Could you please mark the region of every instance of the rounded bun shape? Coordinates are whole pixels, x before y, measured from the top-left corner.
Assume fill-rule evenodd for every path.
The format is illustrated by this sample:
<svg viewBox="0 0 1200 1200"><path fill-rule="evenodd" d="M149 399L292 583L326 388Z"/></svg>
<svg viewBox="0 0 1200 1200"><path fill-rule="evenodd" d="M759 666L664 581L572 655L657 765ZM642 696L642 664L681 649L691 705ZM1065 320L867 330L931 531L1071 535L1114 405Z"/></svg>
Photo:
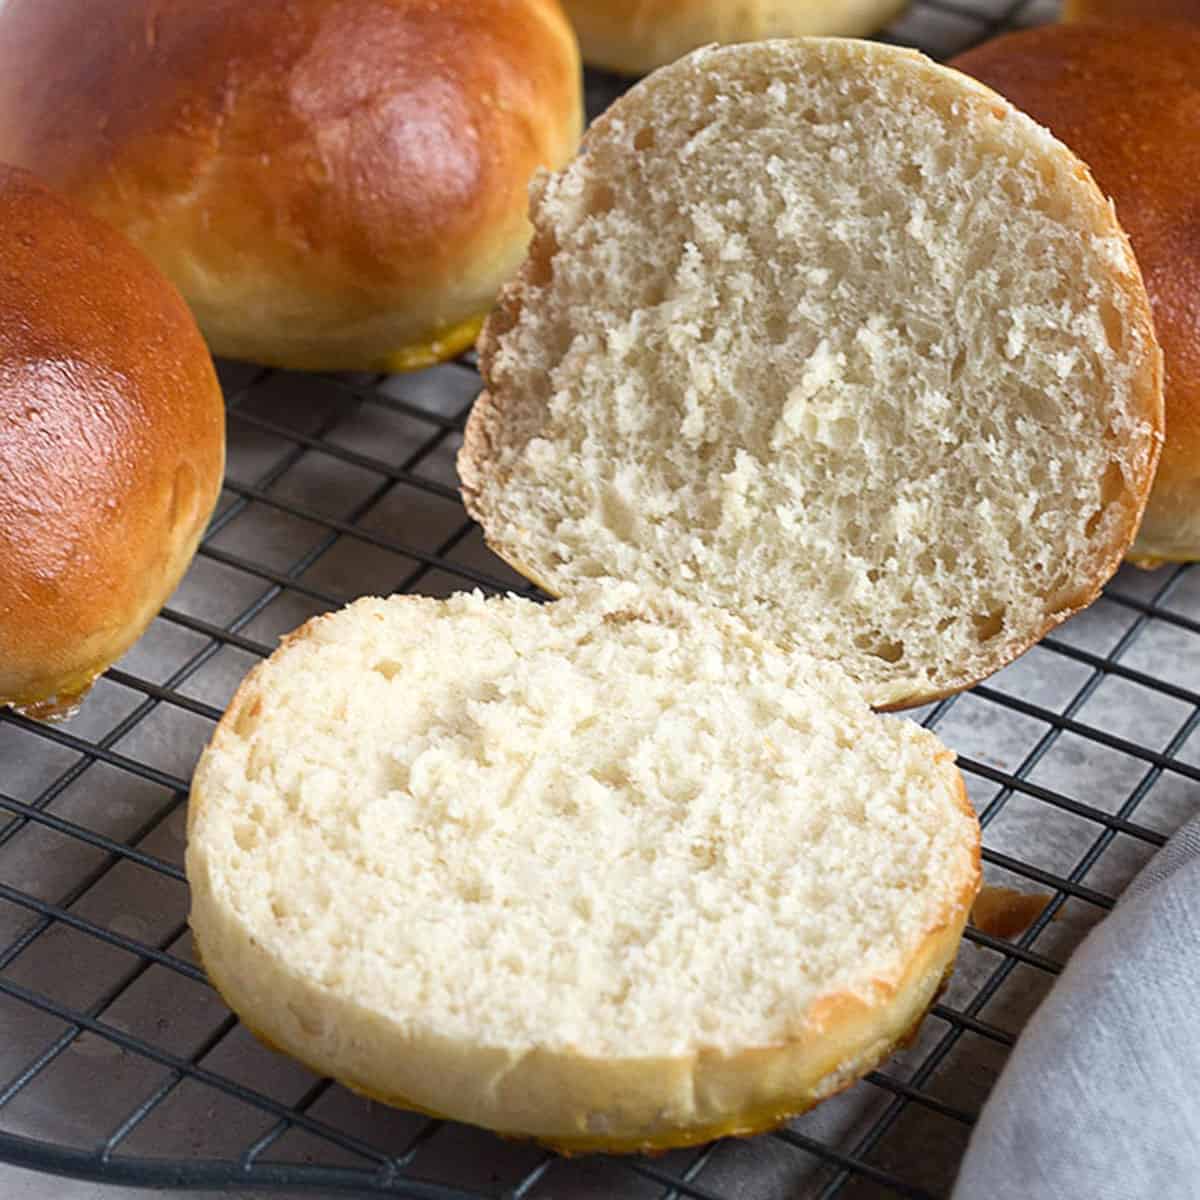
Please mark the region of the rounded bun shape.
<svg viewBox="0 0 1200 1200"><path fill-rule="evenodd" d="M583 120L578 45L556 0L179 0L106 0L102 21L92 0L12 0L0 8L0 159L28 167L125 233L181 289L215 354L289 368L389 370L425 365L464 350L528 242L527 186L537 168L562 164L575 147Z"/></svg>
<svg viewBox="0 0 1200 1200"><path fill-rule="evenodd" d="M457 463L464 501L496 553L556 596L606 577L666 588L736 613L769 638L839 663L877 707L913 706L970 685L1000 668L1097 595L1128 549L1148 496L1163 436L1161 357L1137 263L1112 210L1075 154L992 91L913 52L872 42L812 38L701 50L638 83L590 128L579 157L534 194L532 251L486 324L478 346L485 389L471 411Z"/></svg>
<svg viewBox="0 0 1200 1200"><path fill-rule="evenodd" d="M135 642L182 577L221 488L224 451L224 406L209 354L186 306L174 288L119 234L18 170L0 166L0 701L46 717L70 708L97 676Z"/></svg>
<svg viewBox="0 0 1200 1200"><path fill-rule="evenodd" d="M564 0L564 6L575 27L586 63L625 74L643 74L708 44L743 42L808 35L862 36L873 32L903 12L909 0L742 0L736 4L726 0Z"/></svg>
<svg viewBox="0 0 1200 1200"><path fill-rule="evenodd" d="M851 1083L912 1033L948 975L979 880L979 828L952 756L931 733L909 722L875 716L839 669L779 651L723 613L618 585L543 606L520 598L368 599L304 626L244 682L200 761L191 792L186 862L196 943L211 980L247 1025L267 1041L369 1096L579 1152L661 1149L770 1128Z"/></svg>
<svg viewBox="0 0 1200 1200"><path fill-rule="evenodd" d="M1200 559L1200 129L1200 29L1165 25L1116 26L1090 24L1049 26L1004 36L961 55L951 64L987 84L1052 131L1087 163L1100 187L1113 201L1140 263L1165 364L1166 439L1149 503L1130 557L1144 565Z"/></svg>

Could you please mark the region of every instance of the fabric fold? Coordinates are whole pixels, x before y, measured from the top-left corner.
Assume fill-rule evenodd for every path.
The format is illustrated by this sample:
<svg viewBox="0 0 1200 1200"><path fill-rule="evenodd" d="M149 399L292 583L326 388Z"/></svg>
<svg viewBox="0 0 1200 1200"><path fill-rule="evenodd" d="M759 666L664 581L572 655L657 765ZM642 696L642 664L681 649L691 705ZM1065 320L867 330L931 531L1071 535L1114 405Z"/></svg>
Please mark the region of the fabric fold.
<svg viewBox="0 0 1200 1200"><path fill-rule="evenodd" d="M1114 910L1080 945L1052 990L1024 1030L976 1125L952 1200L1106 1200L1196 1200L1200 1195L1200 817L1185 826L1137 877Z"/></svg>

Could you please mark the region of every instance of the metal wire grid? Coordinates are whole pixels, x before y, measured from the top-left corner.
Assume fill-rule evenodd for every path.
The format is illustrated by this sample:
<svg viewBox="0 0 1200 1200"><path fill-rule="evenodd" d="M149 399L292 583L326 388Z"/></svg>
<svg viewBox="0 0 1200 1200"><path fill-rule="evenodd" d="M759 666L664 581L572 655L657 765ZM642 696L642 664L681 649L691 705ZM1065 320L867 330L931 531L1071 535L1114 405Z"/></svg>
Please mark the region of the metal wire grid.
<svg viewBox="0 0 1200 1200"><path fill-rule="evenodd" d="M1187 680L1200 655L1200 573L1180 567L1145 576L1126 569L1097 605L987 684L918 714L957 749L984 826L988 880L1052 895L1041 917L1011 941L971 927L957 977L914 1045L848 1093L772 1135L653 1158L567 1160L470 1129L374 1106L255 1045L207 986L187 936L181 829L191 765L242 673L296 623L366 592L533 591L490 555L459 506L451 462L478 381L469 355L459 362L404 378L302 376L224 364L230 435L229 474L220 506L187 582L136 649L102 679L83 714L59 727L0 711L0 1031L0 1159L53 1172L154 1186L254 1187L430 1198L639 1196L706 1200L782 1195L927 1197L945 1194L980 1104L1022 1021L1062 967L1063 959L1200 795L1200 744L1187 746L1200 718L1200 695ZM888 35L946 55L1006 27L1052 16L1037 0L976 7L926 0ZM590 78L593 108L612 96L614 80Z"/></svg>

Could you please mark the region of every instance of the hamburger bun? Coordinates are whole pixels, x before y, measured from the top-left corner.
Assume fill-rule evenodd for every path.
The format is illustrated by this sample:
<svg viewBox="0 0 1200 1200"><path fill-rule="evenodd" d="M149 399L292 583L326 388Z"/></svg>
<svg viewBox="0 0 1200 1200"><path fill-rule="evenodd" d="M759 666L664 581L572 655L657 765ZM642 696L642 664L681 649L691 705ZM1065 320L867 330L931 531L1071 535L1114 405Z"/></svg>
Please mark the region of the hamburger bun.
<svg viewBox="0 0 1200 1200"><path fill-rule="evenodd" d="M841 39L805 39L701 51L644 79L591 127L579 158L536 192L532 253L484 329L479 354L486 390L471 412L458 462L465 501L495 552L552 593L565 596L604 576L665 588L737 613L767 637L841 664L877 707L915 705L970 685L1002 666L1096 596L1128 550L1149 491L1162 438L1161 360L1138 267L1109 205L1072 152L990 90L907 49Z"/></svg>
<svg viewBox="0 0 1200 1200"><path fill-rule="evenodd" d="M0 158L28 167L125 233L181 289L215 354L289 368L389 370L423 366L466 349L503 281L519 263L528 240L527 185L538 167L560 165L576 146L581 124L581 79L575 38L556 0L181 0L106 0L101 20L93 0L13 0L0 8Z"/></svg>
<svg viewBox="0 0 1200 1200"><path fill-rule="evenodd" d="M563 0L565 8L576 29L584 59L588 64L626 74L643 74L711 43L736 43L806 35L859 36L872 33L899 15L907 6L907 0L741 0L736 4L726 0Z"/></svg>
<svg viewBox="0 0 1200 1200"><path fill-rule="evenodd" d="M949 973L979 878L979 828L951 754L924 728L873 715L839 669L781 652L725 614L617 587L555 604L478 597L368 599L306 625L245 680L194 774L186 862L196 943L212 981L249 1028L273 1045L378 1100L544 1141L567 1152L659 1150L772 1127L854 1081L912 1033Z"/></svg>
<svg viewBox="0 0 1200 1200"><path fill-rule="evenodd" d="M996 90L1066 143L1087 163L1101 189L1115 202L1117 216L1130 238L1146 283L1165 366L1166 440L1153 490L1130 557L1142 565L1200 559L1200 222L1200 28L1147 25L1125 27L1093 24L1048 26L1003 36L959 56L951 64Z"/></svg>
<svg viewBox="0 0 1200 1200"><path fill-rule="evenodd" d="M62 715L76 703L97 675L133 645L170 594L190 561L220 491L224 454L224 405L208 351L185 304L174 288L118 233L19 170L0 166L0 700L37 716Z"/></svg>
<svg viewBox="0 0 1200 1200"><path fill-rule="evenodd" d="M1200 0L1064 0L1061 19L1066 22L1091 21L1145 23L1187 23L1200 24Z"/></svg>

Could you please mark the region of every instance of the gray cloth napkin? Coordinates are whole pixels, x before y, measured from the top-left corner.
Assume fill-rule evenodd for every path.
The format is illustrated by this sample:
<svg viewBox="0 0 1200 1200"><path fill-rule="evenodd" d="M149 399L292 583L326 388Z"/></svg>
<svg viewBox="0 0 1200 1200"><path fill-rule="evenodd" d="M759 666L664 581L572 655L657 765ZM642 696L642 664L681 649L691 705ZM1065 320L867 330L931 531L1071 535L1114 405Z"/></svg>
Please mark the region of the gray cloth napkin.
<svg viewBox="0 0 1200 1200"><path fill-rule="evenodd" d="M1192 1200L1200 1199L1200 818L1180 831L1136 879L1117 906L1076 951L1056 985L1023 1032L975 1128L953 1195L954 1200Z"/></svg>

